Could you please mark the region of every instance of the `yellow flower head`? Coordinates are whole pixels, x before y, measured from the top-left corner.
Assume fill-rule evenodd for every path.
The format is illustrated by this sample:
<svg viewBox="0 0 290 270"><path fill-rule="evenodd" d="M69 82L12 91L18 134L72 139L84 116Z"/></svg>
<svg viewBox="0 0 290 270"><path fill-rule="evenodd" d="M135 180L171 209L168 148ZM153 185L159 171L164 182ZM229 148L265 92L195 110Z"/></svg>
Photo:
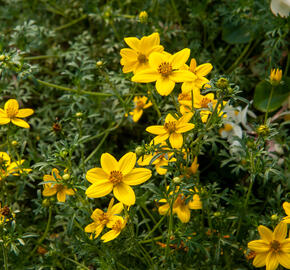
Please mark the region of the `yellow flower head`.
<svg viewBox="0 0 290 270"><path fill-rule="evenodd" d="M148 98L144 96L141 97L135 96L133 101L134 101L135 109L129 114L133 116L133 120L134 122L138 122L138 121L141 117L143 113L143 110L148 108L153 105L152 104L150 100L147 104Z"/></svg>
<svg viewBox="0 0 290 270"><path fill-rule="evenodd" d="M139 19L141 23L146 23L148 18L148 13L145 11L141 11L139 14Z"/></svg>
<svg viewBox="0 0 290 270"><path fill-rule="evenodd" d="M23 169L21 165L22 165L25 160L21 160L16 162L12 162L11 164L11 159L9 155L5 152L0 152L0 181L10 175L14 175L16 176L20 174L18 173L24 173L22 172L28 173L32 170L30 169Z"/></svg>
<svg viewBox="0 0 290 270"><path fill-rule="evenodd" d="M114 196L121 202L126 205L131 205L135 204L135 194L131 186L138 185L143 183L149 179L152 175L151 170L144 168L134 168L136 163L136 153L130 152L126 154L118 161L111 155L107 153L102 154L101 159L101 168L93 168L88 171L86 175L87 180L92 184L86 191L86 195L90 198L97 198L105 196L113 190Z"/></svg>
<svg viewBox="0 0 290 270"><path fill-rule="evenodd" d="M186 200L190 197L189 196L185 196L183 193L179 193L176 198L173 204L173 208L172 210L173 214L177 214L178 217L182 223L188 223L190 219L190 209L194 209L199 210L197 209L202 209L202 204L200 200L200 198L198 194L194 194L191 200L187 203L186 204ZM164 202L165 204L159 207L158 210L160 215L164 215L169 214L170 209L170 205L169 203L166 199L162 199L158 201L162 203ZM179 189L178 185L174 193L177 193ZM172 198L173 196L173 192L170 192L169 196Z"/></svg>
<svg viewBox="0 0 290 270"><path fill-rule="evenodd" d="M62 181L62 177L60 176L59 172L55 167L52 171L51 175L44 175L43 180L48 182L54 182L52 183L48 183L44 185L44 189L42 193L44 197L45 196L52 196L56 194L57 194L57 200L60 202L65 202L66 200L66 195L74 195L75 193L74 189L68 188L64 185L59 182Z"/></svg>
<svg viewBox="0 0 290 270"><path fill-rule="evenodd" d="M11 213L11 211L8 206L4 206L2 209L1 205L1 201L0 204L0 225L6 222L11 220L11 218L9 217L16 215L13 213Z"/></svg>
<svg viewBox="0 0 290 270"><path fill-rule="evenodd" d="M182 92L187 93L191 91L191 90L196 91L202 88L203 86L204 85L208 83L209 81L205 76L212 70L213 66L209 63L207 63L197 66L196 60L193 58L192 60L191 58L190 66L185 65L185 69L186 69L195 74L195 79L190 81L187 81L183 83L181 88L182 90Z"/></svg>
<svg viewBox="0 0 290 270"><path fill-rule="evenodd" d="M287 224L282 222L278 224L273 232L265 226L261 225L257 228L262 239L252 241L248 243L248 248L255 252L256 254L252 264L256 267L262 267L266 265L266 270L275 270L280 263L284 267L288 269L290 268L290 238L286 239L287 233Z"/></svg>
<svg viewBox="0 0 290 270"><path fill-rule="evenodd" d="M290 203L288 202L284 202L283 205L282 205L285 212L287 216L283 218L283 222L286 223L290 224Z"/></svg>
<svg viewBox="0 0 290 270"><path fill-rule="evenodd" d="M33 114L35 112L31 109L19 109L19 105L16 99L10 99L5 103L4 108L4 110L0 108L0 125L2 125L7 124L11 122L16 125L24 128L28 128L30 127L28 123L20 118L24 118L29 116Z"/></svg>
<svg viewBox="0 0 290 270"><path fill-rule="evenodd" d="M107 227L111 228L111 230L104 234L101 238L104 242L107 242L112 240L116 238L121 232L124 229L126 225L127 220L122 218L121 216L117 216L114 218L114 222L108 224Z"/></svg>
<svg viewBox="0 0 290 270"><path fill-rule="evenodd" d="M150 35L142 37L140 41L137 37L128 37L124 39L127 44L130 48L121 49L120 54L122 58L120 62L123 67L123 73L133 72L135 73L143 70L149 68L148 60L151 53L156 52L163 52L164 48L160 44L160 38L158 33L154 33Z"/></svg>
<svg viewBox="0 0 290 270"><path fill-rule="evenodd" d="M85 232L91 233L94 234L94 238L97 238L100 234L104 228L106 226L110 226L110 224L114 223L117 216L116 215L121 213L123 209L123 205L122 203L118 203L113 206L114 201L113 197L110 202L107 211L108 212L104 212L100 209L95 209L91 216L91 218L95 221L85 227Z"/></svg>
<svg viewBox="0 0 290 270"><path fill-rule="evenodd" d="M181 133L184 133L194 128L195 126L194 124L190 123L188 123L192 117L194 113L186 113L188 114L184 114L181 118L177 119L176 119L170 114L166 115L165 122L163 126L160 125L150 126L146 128L146 131L153 134L157 135L159 135L154 138L154 143L157 144L162 142L168 139L169 137L169 141L172 147L178 149L182 147L183 143L183 137Z"/></svg>
<svg viewBox="0 0 290 270"><path fill-rule="evenodd" d="M272 69L271 72L270 76L270 80L271 84L275 86L279 85L280 82L282 78L282 70L278 69Z"/></svg>
<svg viewBox="0 0 290 270"><path fill-rule="evenodd" d="M169 95L174 89L175 83L188 81L192 81L196 79L196 75L189 71L182 68L189 57L190 53L190 49L186 48L172 55L168 53L160 53L156 52L152 53L149 57L149 62L150 68L136 73L131 80L135 82L143 83L147 83L156 81L156 89L159 94L163 96Z"/></svg>

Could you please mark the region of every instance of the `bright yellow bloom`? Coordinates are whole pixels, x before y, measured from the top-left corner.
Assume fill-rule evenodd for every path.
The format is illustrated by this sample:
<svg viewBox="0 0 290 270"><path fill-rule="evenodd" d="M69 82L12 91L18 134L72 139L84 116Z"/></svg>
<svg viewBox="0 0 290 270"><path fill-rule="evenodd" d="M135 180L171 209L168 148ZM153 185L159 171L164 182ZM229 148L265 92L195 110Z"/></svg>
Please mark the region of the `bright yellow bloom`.
<svg viewBox="0 0 290 270"><path fill-rule="evenodd" d="M5 152L0 152L0 181L10 175L19 175L19 173L24 173L22 172L28 173L32 170L30 169L22 169L21 166L25 160L21 160L16 162L12 162L11 164L11 159L9 155Z"/></svg>
<svg viewBox="0 0 290 270"><path fill-rule="evenodd" d="M117 216L116 215L121 213L123 209L123 205L122 203L118 203L113 206L114 201L113 197L110 202L107 211L108 212L104 212L100 209L95 209L91 216L91 217L94 221L95 222L91 223L85 227L85 232L92 233L91 237L91 239L94 233L94 238L97 238L100 234L106 225L109 226L112 222L113 224Z"/></svg>
<svg viewBox="0 0 290 270"><path fill-rule="evenodd" d="M262 267L266 265L266 270L275 270L280 263L284 267L288 269L290 268L290 238L285 239L287 235L287 224L282 222L278 224L273 232L265 226L261 225L257 228L262 239L252 241L248 243L248 248L256 253L255 259L253 261L253 265L256 267Z"/></svg>
<svg viewBox="0 0 290 270"><path fill-rule="evenodd" d="M64 185L59 182L62 181L62 177L60 176L59 172L55 167L52 171L51 175L44 175L43 180L48 182L54 182L52 183L48 183L44 185L44 189L42 193L44 197L45 196L52 196L56 194L57 194L57 200L60 202L65 202L66 200L66 195L73 195L76 193L75 192L72 188L68 188Z"/></svg>
<svg viewBox="0 0 290 270"><path fill-rule="evenodd" d="M140 41L137 37L128 37L124 39L127 44L130 48L121 49L120 54L122 58L120 62L123 66L123 73L133 72L135 73L143 70L149 68L148 59L150 54L154 52L163 52L164 48L160 44L160 38L158 33L154 33L150 35L142 37Z"/></svg>
<svg viewBox="0 0 290 270"><path fill-rule="evenodd" d="M279 84L282 78L282 70L278 69L272 69L270 75L270 80L271 84L275 86Z"/></svg>
<svg viewBox="0 0 290 270"><path fill-rule="evenodd" d="M189 57L190 53L190 49L186 48L172 55L168 53L160 53L156 52L152 53L149 57L149 62L150 68L136 73L131 80L135 82L143 83L147 83L156 81L156 87L157 91L160 95L165 96L169 95L172 91L174 89L175 83L195 80L196 76L191 72L182 68Z"/></svg>
<svg viewBox="0 0 290 270"><path fill-rule="evenodd" d="M282 206L283 206L283 210L284 209L287 216L283 218L283 222L286 223L290 224L290 203L288 202L284 202Z"/></svg>
<svg viewBox="0 0 290 270"><path fill-rule="evenodd" d="M101 168L93 168L88 171L86 175L87 180L92 184L86 191L86 195L91 198L97 198L105 196L113 190L114 196L121 202L126 205L131 205L135 204L135 194L133 190L130 186L138 185L143 183L149 179L152 175L151 170L144 168L134 168L136 163L136 154L131 152L126 154L118 161L111 155L107 153L102 154L101 159Z"/></svg>
<svg viewBox="0 0 290 270"><path fill-rule="evenodd" d="M4 108L4 110L0 108L0 125L2 125L7 124L11 122L16 125L25 128L30 128L29 124L25 121L18 118L24 118L29 116L33 114L35 112L31 109L19 109L19 105L16 99L10 99L5 103Z"/></svg>
<svg viewBox="0 0 290 270"><path fill-rule="evenodd" d="M192 60L191 58L190 66L185 65L185 68L195 74L196 76L194 80L184 82L182 85L181 90L182 88L182 92L187 93L191 91L191 90L196 91L201 89L203 85L207 84L209 81L205 76L212 70L213 66L209 63L207 63L197 66L196 60L193 58Z"/></svg>
<svg viewBox="0 0 290 270"><path fill-rule="evenodd" d="M143 110L148 108L153 105L152 104L150 100L147 104L148 98L144 96L141 97L135 96L133 101L134 101L135 109L129 114L133 116L133 120L134 122L138 122L138 121L141 117L143 113Z"/></svg>
<svg viewBox="0 0 290 270"><path fill-rule="evenodd" d="M196 209L194 210L202 209L202 204L200 198L198 194L194 194L191 200L186 204L186 199L190 198L189 197L189 196L186 197L183 193L179 193L173 204L173 208L172 210L173 214L177 214L178 217L182 223L188 223L190 219L190 209ZM166 203L158 208L159 213L160 215L164 215L169 214L170 210L170 206L169 202L165 199L162 199L158 201L162 203ZM173 192L170 192L169 196L172 198L173 196ZM179 186L178 185L175 192L178 192L179 188Z"/></svg>
<svg viewBox="0 0 290 270"><path fill-rule="evenodd" d="M177 120L170 114L166 115L164 126L159 125L151 126L147 127L146 130L148 132L157 135L159 135L154 138L154 143L157 144L169 139L171 146L178 149L182 147L183 143L183 137L181 133L184 133L194 128L195 126L194 124L190 123L188 123L192 117L194 115L191 113L187 113Z"/></svg>
<svg viewBox="0 0 290 270"><path fill-rule="evenodd" d="M107 227L111 228L111 230L103 235L101 238L104 242L107 242L112 240L116 238L121 232L125 227L127 222L125 218L125 221L121 216L117 216L114 218L114 222L108 224Z"/></svg>
<svg viewBox="0 0 290 270"><path fill-rule="evenodd" d="M143 166L149 165L152 159L157 156L153 162L152 161L152 165L155 165L155 168L158 174L163 175L165 175L167 171L167 167L169 162L174 162L177 160L173 157L174 153L172 152L167 152L157 151L151 154L145 155L144 156L139 158L138 163L138 165ZM167 147L162 147L162 150L167 151L165 150L169 150L169 148ZM162 142L162 146L164 146L167 144L163 143ZM152 141L153 142L149 144L151 144L154 142Z"/></svg>

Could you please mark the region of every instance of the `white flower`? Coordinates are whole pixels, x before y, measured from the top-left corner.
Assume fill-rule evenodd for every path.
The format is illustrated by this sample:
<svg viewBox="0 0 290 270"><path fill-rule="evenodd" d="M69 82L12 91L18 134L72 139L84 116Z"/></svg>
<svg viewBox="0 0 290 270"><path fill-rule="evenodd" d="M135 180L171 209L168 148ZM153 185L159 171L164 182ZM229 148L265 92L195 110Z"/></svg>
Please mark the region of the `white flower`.
<svg viewBox="0 0 290 270"><path fill-rule="evenodd" d="M290 0L272 0L271 3L270 7L272 12L275 16L279 16L276 14L278 14L282 17L287 17L289 16L290 8Z"/></svg>

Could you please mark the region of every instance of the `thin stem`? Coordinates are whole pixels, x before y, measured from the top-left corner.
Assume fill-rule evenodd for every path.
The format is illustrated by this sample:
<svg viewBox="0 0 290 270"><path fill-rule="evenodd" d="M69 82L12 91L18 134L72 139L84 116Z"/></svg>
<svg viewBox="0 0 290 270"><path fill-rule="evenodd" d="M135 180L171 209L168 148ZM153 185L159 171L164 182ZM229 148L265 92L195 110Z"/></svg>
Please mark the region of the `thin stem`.
<svg viewBox="0 0 290 270"><path fill-rule="evenodd" d="M157 228L159 228L160 225L165 218L166 216L165 214L153 228L144 238L144 240L148 238Z"/></svg>
<svg viewBox="0 0 290 270"><path fill-rule="evenodd" d="M61 254L60 255L61 257L71 262L72 262L77 265L81 267L81 269L89 270L91 269L82 264L78 262L77 261L67 257Z"/></svg>
<svg viewBox="0 0 290 270"><path fill-rule="evenodd" d="M8 270L8 257L6 248L4 244L2 244L3 255L4 261L4 269L7 270Z"/></svg>
<svg viewBox="0 0 290 270"><path fill-rule="evenodd" d="M163 236L160 236L156 237L146 240L139 241L140 244L151 243L149 242L160 240L164 237Z"/></svg>
<svg viewBox="0 0 290 270"><path fill-rule="evenodd" d="M150 86L147 84L147 88L149 93L149 96L154 108L156 110L159 120L161 117L161 113L157 105L153 96L153 94Z"/></svg>
<svg viewBox="0 0 290 270"><path fill-rule="evenodd" d="M64 25L58 27L53 30L55 31L59 31L69 27L87 18L88 16L89 15L85 14L79 18L72 21Z"/></svg>
<svg viewBox="0 0 290 270"><path fill-rule="evenodd" d="M267 105L265 117L264 122L265 125L268 117L268 113L269 107L271 102L274 89L274 88L273 84L271 90Z"/></svg>
<svg viewBox="0 0 290 270"><path fill-rule="evenodd" d="M172 99L174 105L177 112L180 114L180 112L179 108L177 104L174 96L172 92L170 95Z"/></svg>
<svg viewBox="0 0 290 270"><path fill-rule="evenodd" d="M58 58L62 56L54 55L40 55L38 56L32 56L24 57L23 60L38 60L45 59L54 58Z"/></svg>

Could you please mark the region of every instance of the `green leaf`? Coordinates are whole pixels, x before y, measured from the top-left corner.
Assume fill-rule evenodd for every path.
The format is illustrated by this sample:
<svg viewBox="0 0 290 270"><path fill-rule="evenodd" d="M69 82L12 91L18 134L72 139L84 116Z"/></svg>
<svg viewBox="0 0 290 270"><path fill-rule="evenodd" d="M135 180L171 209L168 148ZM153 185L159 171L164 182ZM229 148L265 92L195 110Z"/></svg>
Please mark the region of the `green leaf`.
<svg viewBox="0 0 290 270"><path fill-rule="evenodd" d="M238 25L228 23L224 23L223 26L222 35L222 39L228 43L231 44L241 44L248 43L253 35L253 34L251 31L252 28L247 25L238 24Z"/></svg>
<svg viewBox="0 0 290 270"><path fill-rule="evenodd" d="M256 86L254 96L254 103L255 108L263 112L266 112L267 108L268 101L271 93L272 86L269 82L264 80L264 81L259 82ZM271 112L277 110L282 104L288 96L289 95L290 79L289 77L285 77L282 81L282 83L276 87L274 89L271 101L269 105L269 107L268 111Z"/></svg>

